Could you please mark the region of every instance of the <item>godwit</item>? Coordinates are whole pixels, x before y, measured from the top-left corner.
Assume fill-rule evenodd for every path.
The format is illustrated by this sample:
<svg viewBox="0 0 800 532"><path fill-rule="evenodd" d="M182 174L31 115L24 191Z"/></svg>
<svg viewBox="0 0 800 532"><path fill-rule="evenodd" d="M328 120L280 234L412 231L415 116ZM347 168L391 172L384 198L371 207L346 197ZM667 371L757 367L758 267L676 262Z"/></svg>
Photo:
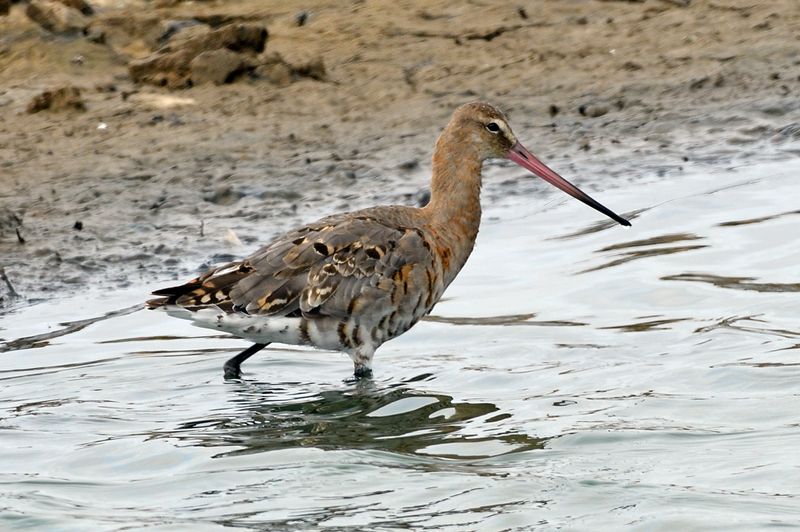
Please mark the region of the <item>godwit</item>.
<svg viewBox="0 0 800 532"><path fill-rule="evenodd" d="M380 206L327 217L286 234L242 260L217 267L182 285L152 292L161 297L147 302L150 308L165 308L170 315L191 320L198 326L225 331L255 343L223 364L225 379L241 377L240 364L272 342L347 352L353 361L355 378L370 376L373 354L381 344L404 333L431 310L465 263L472 250L478 232L481 214L480 197L482 163L490 158L507 158L626 227L631 224L587 195L538 160L515 137L504 114L487 103L473 102L458 107L437 141L432 161L431 197L426 207Z"/></svg>

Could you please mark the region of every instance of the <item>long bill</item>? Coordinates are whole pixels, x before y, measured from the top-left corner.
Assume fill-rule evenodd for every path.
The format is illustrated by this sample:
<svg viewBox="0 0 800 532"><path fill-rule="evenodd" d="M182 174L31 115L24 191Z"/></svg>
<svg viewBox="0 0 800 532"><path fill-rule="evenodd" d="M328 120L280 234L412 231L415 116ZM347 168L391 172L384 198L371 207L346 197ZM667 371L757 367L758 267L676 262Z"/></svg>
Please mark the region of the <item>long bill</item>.
<svg viewBox="0 0 800 532"><path fill-rule="evenodd" d="M624 226L630 226L631 224L628 220L618 215L595 200L545 165L520 143L518 142L508 151L507 158L524 168L530 171L538 177L544 180L591 207L602 213Z"/></svg>

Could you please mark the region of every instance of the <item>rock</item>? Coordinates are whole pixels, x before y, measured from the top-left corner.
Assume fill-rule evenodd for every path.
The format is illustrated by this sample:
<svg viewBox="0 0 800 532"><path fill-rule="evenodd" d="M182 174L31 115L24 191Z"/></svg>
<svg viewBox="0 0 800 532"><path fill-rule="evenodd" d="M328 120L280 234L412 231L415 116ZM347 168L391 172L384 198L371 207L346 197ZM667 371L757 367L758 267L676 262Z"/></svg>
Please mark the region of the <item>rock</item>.
<svg viewBox="0 0 800 532"><path fill-rule="evenodd" d="M192 53L192 58L203 51L224 48L237 52L246 52L259 53L263 52L268 35L267 29L261 25L253 24L230 24L212 31L186 39L177 43L169 43L158 51L163 52L171 52L179 49Z"/></svg>
<svg viewBox="0 0 800 532"><path fill-rule="evenodd" d="M91 24L84 29L84 34L87 40L94 43L99 44L106 44L106 35L104 31L99 27Z"/></svg>
<svg viewBox="0 0 800 532"><path fill-rule="evenodd" d="M265 79L274 84L280 86L290 85L293 80L293 74L292 69L276 51L267 55L261 57L261 64L254 70L257 77Z"/></svg>
<svg viewBox="0 0 800 532"><path fill-rule="evenodd" d="M191 80L193 84L213 83L219 85L230 82L234 79L236 75L248 69L252 69L253 65L245 59L243 55L231 51L225 48L216 50L206 51L199 54L190 62Z"/></svg>
<svg viewBox="0 0 800 532"><path fill-rule="evenodd" d="M193 60L203 53L223 49L240 56L239 62L234 71L253 67L249 57L263 51L268 34L265 27L252 24L232 24L183 39L172 39L156 52L144 58L128 62L129 73L136 83L147 83L174 88L181 88L189 86L194 82L192 67ZM198 77L206 81L216 80L225 66L234 63L229 54L217 54L205 57L195 64L198 69ZM232 70L225 75L227 79Z"/></svg>
<svg viewBox="0 0 800 532"><path fill-rule="evenodd" d="M82 111L86 110L85 104L81 96L80 88L72 86L67 86L51 90L46 90L34 97L29 103L26 109L28 113L35 113L46 110L55 111L63 111L67 110Z"/></svg>
<svg viewBox="0 0 800 532"><path fill-rule="evenodd" d="M168 20L161 23L163 29L157 37L157 42L158 46L163 46L170 42L174 44L180 41L184 41L189 38L201 35L210 32L210 26L201 23L194 19L183 19L179 20Z"/></svg>
<svg viewBox="0 0 800 532"><path fill-rule="evenodd" d="M294 17L296 26L301 27L305 25L308 20L309 16L309 12L305 10L300 10L302 11L297 12Z"/></svg>
<svg viewBox="0 0 800 532"><path fill-rule="evenodd" d="M255 70L255 74L259 77L266 79L275 84L280 86L284 86L299 78L309 78L321 81L328 81L328 76L322 58L318 57L301 63L289 64L278 53L274 52L269 54L264 54L261 58L261 64Z"/></svg>
<svg viewBox="0 0 800 532"><path fill-rule="evenodd" d="M134 82L141 83L147 83L159 86L164 86L174 89L187 87L191 85L189 64L194 57L190 54L183 52L176 52L164 54L155 54L142 59L130 61L128 65L129 72Z"/></svg>
<svg viewBox="0 0 800 532"><path fill-rule="evenodd" d="M146 10L139 12L122 12L114 10L110 10L99 13L90 19L89 24L84 30L85 37L92 42L106 44L121 56L129 58L134 57L140 58L149 55L154 47L158 46L157 39L163 32L159 15Z"/></svg>
<svg viewBox="0 0 800 532"><path fill-rule="evenodd" d="M81 12L76 9L67 6L61 3L49 0L31 0L27 6L25 12L28 17L44 29L52 33L63 34L74 34L81 33L88 25L89 21Z"/></svg>
<svg viewBox="0 0 800 532"><path fill-rule="evenodd" d="M604 115L609 112L609 107L602 103L591 103L589 104L585 104L580 106L578 110L581 115L592 118L596 118Z"/></svg>
<svg viewBox="0 0 800 532"><path fill-rule="evenodd" d="M325 81L328 79L325 67L321 57L317 57L317 58L310 60L306 63L293 66L292 69L293 74L300 77L306 77L320 81Z"/></svg>
<svg viewBox="0 0 800 532"><path fill-rule="evenodd" d="M94 14L94 9L84 0L58 0L58 2L66 6L77 10L85 16L90 16Z"/></svg>

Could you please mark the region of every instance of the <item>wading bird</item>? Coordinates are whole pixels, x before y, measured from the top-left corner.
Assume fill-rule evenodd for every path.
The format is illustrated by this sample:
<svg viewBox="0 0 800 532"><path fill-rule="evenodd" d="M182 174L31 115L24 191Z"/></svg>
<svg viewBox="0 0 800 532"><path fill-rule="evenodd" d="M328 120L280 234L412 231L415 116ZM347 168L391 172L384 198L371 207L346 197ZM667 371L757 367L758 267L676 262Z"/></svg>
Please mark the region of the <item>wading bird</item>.
<svg viewBox="0 0 800 532"><path fill-rule="evenodd" d="M630 222L611 211L548 168L518 141L503 113L487 103L475 102L459 106L438 138L433 155L430 202L424 207L382 206L333 215L291 231L242 260L218 266L185 284L152 292L159 298L148 301L149 308L163 308L171 315L193 321L198 326L227 332L255 343L223 364L226 380L241 377L240 364L272 342L301 345L346 352L353 360L355 378L370 376L373 354L380 345L410 329L416 322L429 313L466 262L474 246L481 218L480 196L482 163L489 158L506 158L623 225L629 226Z"/></svg>

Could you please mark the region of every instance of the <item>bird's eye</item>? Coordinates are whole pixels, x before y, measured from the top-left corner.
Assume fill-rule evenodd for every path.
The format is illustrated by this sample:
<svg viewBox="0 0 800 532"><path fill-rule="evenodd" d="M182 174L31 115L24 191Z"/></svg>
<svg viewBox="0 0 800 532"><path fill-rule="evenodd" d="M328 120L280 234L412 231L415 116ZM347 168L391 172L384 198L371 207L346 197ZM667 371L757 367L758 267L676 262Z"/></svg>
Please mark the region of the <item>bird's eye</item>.
<svg viewBox="0 0 800 532"><path fill-rule="evenodd" d="M493 133L497 133L501 130L497 123L493 122L490 122L485 126L487 130Z"/></svg>

